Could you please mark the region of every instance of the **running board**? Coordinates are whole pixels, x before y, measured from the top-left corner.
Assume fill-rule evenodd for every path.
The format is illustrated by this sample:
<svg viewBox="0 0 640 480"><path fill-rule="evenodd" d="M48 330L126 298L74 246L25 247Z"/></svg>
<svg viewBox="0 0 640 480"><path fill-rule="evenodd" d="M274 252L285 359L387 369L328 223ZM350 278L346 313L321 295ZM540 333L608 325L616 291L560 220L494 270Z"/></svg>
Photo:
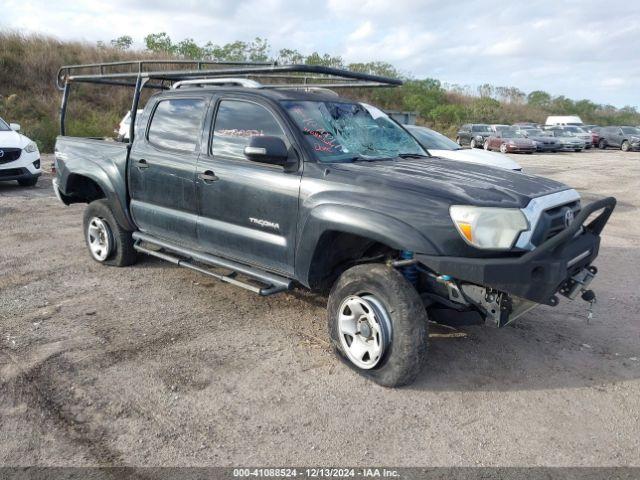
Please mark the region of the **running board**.
<svg viewBox="0 0 640 480"><path fill-rule="evenodd" d="M262 296L270 295L289 290L292 285L292 281L284 277L266 272L226 259L212 255L199 252L175 245L140 232L135 232L131 235L135 241L134 248L138 251L215 278L219 280L248 290ZM224 268L232 271L232 273L225 275L211 271L192 263L193 260L210 266ZM267 285L262 288L236 279L235 275L239 273ZM163 249L169 252L158 251L144 247L141 242L147 243ZM179 255L186 258L181 258L175 255Z"/></svg>

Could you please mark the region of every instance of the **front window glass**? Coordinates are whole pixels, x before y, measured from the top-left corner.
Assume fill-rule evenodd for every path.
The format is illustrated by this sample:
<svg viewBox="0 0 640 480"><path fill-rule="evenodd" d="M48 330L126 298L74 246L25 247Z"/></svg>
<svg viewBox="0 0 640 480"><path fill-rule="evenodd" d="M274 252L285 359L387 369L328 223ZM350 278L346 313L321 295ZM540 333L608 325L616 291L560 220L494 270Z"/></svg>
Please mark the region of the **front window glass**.
<svg viewBox="0 0 640 480"><path fill-rule="evenodd" d="M201 124L205 109L205 101L201 99L173 99L160 101L155 109L148 133L148 142L163 148L192 152L194 151L201 133Z"/></svg>
<svg viewBox="0 0 640 480"><path fill-rule="evenodd" d="M492 131L489 125L473 125L471 130L474 132L490 132Z"/></svg>
<svg viewBox="0 0 640 480"><path fill-rule="evenodd" d="M286 142L286 138L284 132L272 114L262 106L251 102L231 100L224 100L219 105L215 122L212 144L212 152L214 156L221 156L238 160L246 160L244 149L249 143L252 136L279 136Z"/></svg>
<svg viewBox="0 0 640 480"><path fill-rule="evenodd" d="M358 160L393 158L403 154L427 155L426 153L413 137L393 121L383 112L366 104L339 102L305 101L283 101L282 104L296 124L319 160L325 162L347 162Z"/></svg>
<svg viewBox="0 0 640 480"><path fill-rule="evenodd" d="M5 122L4 121L4 120L0 118L0 131L9 131L10 129L9 125Z"/></svg>
<svg viewBox="0 0 640 480"><path fill-rule="evenodd" d="M436 150L458 150L462 148L458 144L441 134L436 132L422 127L409 126L405 127L412 133L425 148Z"/></svg>

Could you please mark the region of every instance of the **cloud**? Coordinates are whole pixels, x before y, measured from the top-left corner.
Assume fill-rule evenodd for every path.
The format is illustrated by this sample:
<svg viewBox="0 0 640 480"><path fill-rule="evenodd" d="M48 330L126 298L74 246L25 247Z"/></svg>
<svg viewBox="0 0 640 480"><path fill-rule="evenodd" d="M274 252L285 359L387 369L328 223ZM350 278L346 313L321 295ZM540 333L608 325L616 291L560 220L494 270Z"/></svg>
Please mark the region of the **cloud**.
<svg viewBox="0 0 640 480"><path fill-rule="evenodd" d="M372 24L370 21L366 21L359 26L353 33L349 35L348 40L351 41L359 41L364 40L370 37L374 32Z"/></svg>
<svg viewBox="0 0 640 480"><path fill-rule="evenodd" d="M621 15L602 15L602 0L509 2L505 0L464 0L446 3L435 0L363 0L184 0L112 0L108 1L44 0L3 0L0 28L16 28L53 35L62 38L108 41L121 35L131 35L140 47L146 33L165 31L176 41L189 37L202 44L208 41L220 44L238 39L248 41L257 36L270 39L274 52L283 47L295 48L306 54L316 51L339 55L349 61L389 61L401 70L419 77L434 77L451 84L476 85L487 83L515 86L525 91L540 90L573 98L589 98L601 103L640 105L640 75L640 3L617 0L607 2L607 12L625 12Z"/></svg>

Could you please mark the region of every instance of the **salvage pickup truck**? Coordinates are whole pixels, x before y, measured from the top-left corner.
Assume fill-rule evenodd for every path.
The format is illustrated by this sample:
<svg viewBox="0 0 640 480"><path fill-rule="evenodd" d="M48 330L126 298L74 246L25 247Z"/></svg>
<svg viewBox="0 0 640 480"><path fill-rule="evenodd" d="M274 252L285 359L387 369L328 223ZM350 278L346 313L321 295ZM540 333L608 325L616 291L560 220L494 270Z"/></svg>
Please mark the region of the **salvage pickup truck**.
<svg viewBox="0 0 640 480"><path fill-rule="evenodd" d="M284 74L349 80L342 86L395 85L398 81L336 69L304 65L195 71L136 72L131 74L64 75L62 130L69 87L73 82L115 83L136 85L129 143L59 136L55 148L55 193L64 204L87 203L83 224L85 240L92 259L103 264L122 267L135 263L138 252L151 255L266 296L299 287L328 293L328 330L332 343L345 362L361 374L384 386L398 386L412 382L425 363L429 320L445 323L485 323L502 328L538 304L557 306L560 296L593 302L595 295L587 287L598 271L592 264L598 254L600 235L616 204L613 197L582 206L578 192L559 182L518 172L431 157L404 128L374 106L339 96L326 87L340 85L314 79L315 84L281 84ZM141 89L147 85L163 89L149 98L140 116L136 118ZM280 83L268 85L247 78L248 74L276 76Z"/></svg>

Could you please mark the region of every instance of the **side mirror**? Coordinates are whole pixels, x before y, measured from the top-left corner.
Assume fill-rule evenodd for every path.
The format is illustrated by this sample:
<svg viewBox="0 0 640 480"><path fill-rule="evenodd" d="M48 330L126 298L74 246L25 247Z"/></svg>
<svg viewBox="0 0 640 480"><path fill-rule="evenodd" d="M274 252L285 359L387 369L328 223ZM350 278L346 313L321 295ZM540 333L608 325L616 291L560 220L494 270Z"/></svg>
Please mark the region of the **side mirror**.
<svg viewBox="0 0 640 480"><path fill-rule="evenodd" d="M21 127L20 124L14 123L10 123L10 125L9 125L12 130L17 132L20 131Z"/></svg>
<svg viewBox="0 0 640 480"><path fill-rule="evenodd" d="M249 144L244 149L244 153L247 159L255 162L283 166L287 164L288 156L288 151L284 142L280 137L274 136L254 136L250 138Z"/></svg>

